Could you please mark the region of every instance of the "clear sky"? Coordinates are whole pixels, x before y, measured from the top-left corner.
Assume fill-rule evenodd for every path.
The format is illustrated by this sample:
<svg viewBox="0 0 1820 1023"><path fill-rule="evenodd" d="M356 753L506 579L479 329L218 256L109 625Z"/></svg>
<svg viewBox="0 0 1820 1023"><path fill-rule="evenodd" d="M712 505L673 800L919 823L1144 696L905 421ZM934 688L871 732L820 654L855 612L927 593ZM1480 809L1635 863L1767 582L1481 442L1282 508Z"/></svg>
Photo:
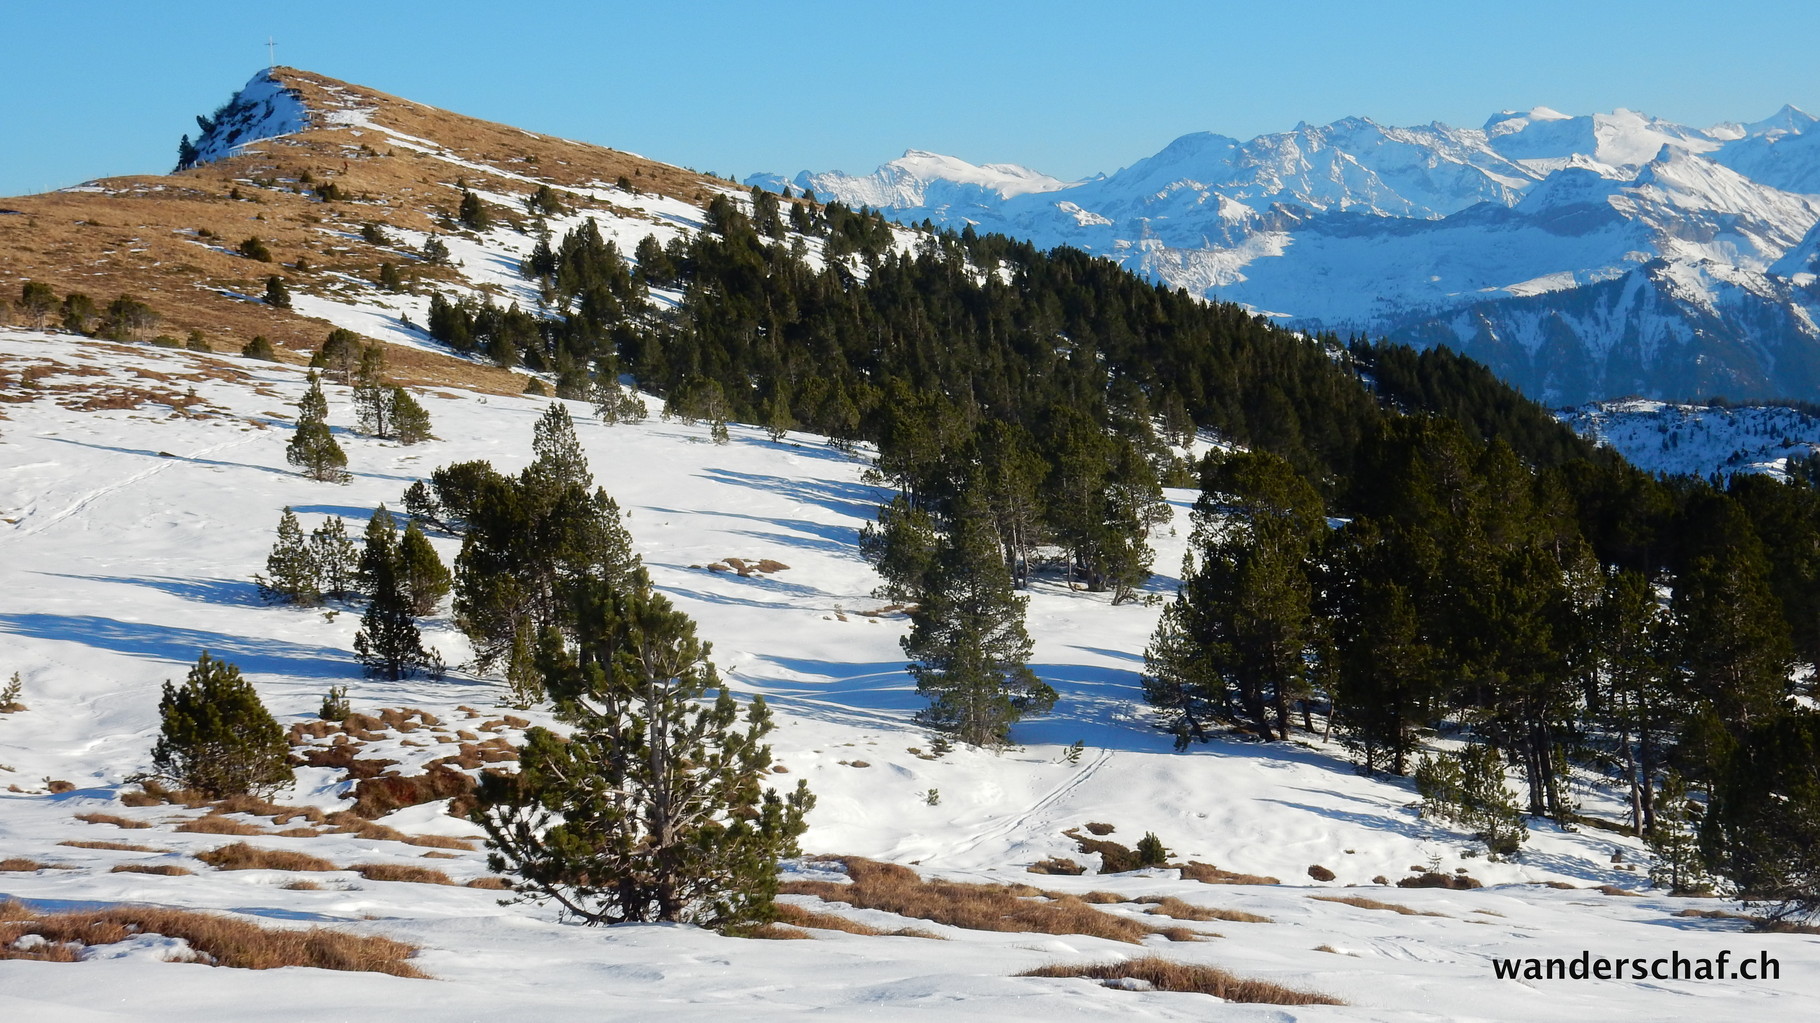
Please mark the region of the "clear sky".
<svg viewBox="0 0 1820 1023"><path fill-rule="evenodd" d="M1210 130L1241 138L1356 114L1397 126L1433 121L1476 127L1495 111L1545 105L1573 114L1628 107L1694 126L1765 118L1787 102L1820 115L1820 2L1518 2L1509 3L1288 0L1249 3L1061 0L743 3L654 0L541 3L514 0L352 4L4 0L0 5L0 196L40 191L99 176L169 171L179 137L267 63L266 38L276 38L278 61L453 110L739 178L756 171L869 170L913 147L982 162L1015 162L1067 179L1123 168L1188 132Z"/></svg>

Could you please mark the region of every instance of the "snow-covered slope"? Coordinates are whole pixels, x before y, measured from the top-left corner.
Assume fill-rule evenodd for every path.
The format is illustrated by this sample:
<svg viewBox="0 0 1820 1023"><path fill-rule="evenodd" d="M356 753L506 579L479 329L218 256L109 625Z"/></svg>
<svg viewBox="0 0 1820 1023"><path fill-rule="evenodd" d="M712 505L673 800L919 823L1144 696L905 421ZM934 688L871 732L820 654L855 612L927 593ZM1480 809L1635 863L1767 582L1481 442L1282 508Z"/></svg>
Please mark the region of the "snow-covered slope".
<svg viewBox="0 0 1820 1023"><path fill-rule="evenodd" d="M257 73L213 119L214 125L195 141L198 163L204 163L219 160L235 154L240 148L252 143L298 132L309 128L309 115L295 90L287 87L268 70Z"/></svg>
<svg viewBox="0 0 1820 1023"><path fill-rule="evenodd" d="M1649 472L1705 478L1742 473L1763 473L1785 479L1790 461L1804 461L1820 451L1820 416L1800 409L1777 406L1745 406L1679 405L1644 399L1591 403L1557 412L1557 417L1583 436L1619 452L1630 463Z"/></svg>
<svg viewBox="0 0 1820 1023"><path fill-rule="evenodd" d="M206 868L193 854L238 841L352 863L430 866L459 883L487 875L482 854L348 834L232 836L176 830L201 810L120 804L128 776L148 768L160 682L180 676L203 648L240 665L283 724L308 721L328 686L347 684L356 712L417 707L441 723L373 739L375 750L415 768L458 728L501 728L503 683L458 669L441 681L362 679L349 650L357 616L262 605L254 589L281 507L295 508L307 528L340 514L357 534L369 510L438 464L481 457L508 471L529 460L529 432L545 401L433 389L422 394L439 440L405 448L339 432L355 477L346 487L308 481L285 466L286 413L304 388L300 368L8 330L0 333L0 371L34 385L9 405L0 444L0 625L29 710L1 717L0 855L47 865L0 871L0 894L40 907L79 908L127 902L221 910L276 927L322 925L418 943L427 981L292 968L263 973L163 962L173 946L140 940L101 947L80 965L0 960L0 1010L10 1019L239 1021L281 1011L290 1019L343 1019L349 1005L386 1020L477 1018L831 1018L1045 1020L1070 1017L1419 1020L1503 1017L1515 1005L1530 1020L1688 1016L1740 1020L1795 1013L1820 993L1810 937L1740 933L1737 921L1676 917L1711 904L1657 896L1609 897L1587 886L1640 887L1634 840L1540 825L1517 862L1489 864L1468 836L1418 819L1407 782L1358 776L1335 744L1220 741L1177 755L1138 700L1139 653L1158 612L1038 583L1029 611L1037 672L1062 693L1054 714L1017 726L1018 747L999 755L965 748L931 760L897 639L905 623L867 596L877 580L854 546L882 493L863 479L866 462L799 435L777 445L739 425L725 447L707 442L705 427L598 425L585 405L570 406L595 474L626 511L626 523L658 586L698 621L726 678L740 694L764 694L778 713L778 760L820 796L804 846L812 853L877 856L951 879L1035 883L1048 890L1163 896L1270 920L1188 925L1224 936L1133 945L1083 936L981 932L821 904L817 907L885 927L924 926L947 941L813 931L814 941L756 942L671 925L588 929L561 924L549 908L498 905L495 891L369 879L347 869L308 874ZM1342 1008L1254 1006L1013 975L1049 963L1111 960L1149 953L1325 993L1350 1003ZM1635 981L1521 983L1494 978L1495 957L1577 957L1582 949L1610 957L1770 953L1782 962L1779 983ZM1055 854L1093 865L1060 831L1094 820L1114 825L1116 841L1155 831L1178 858L1282 878L1282 885L1207 886L1162 869L1126 875L1034 876L1023 868ZM278 801L337 810L350 802L337 771L309 767ZM1403 890L1374 882L1429 867L1466 870L1489 886L1477 891ZM473 836L473 828L429 803L379 820L407 834ZM1176 527L1155 537L1161 565L1180 559L1190 493L1175 491ZM731 556L789 565L762 579L697 568ZM462 639L438 616L428 636L453 662L466 657ZM1407 915L1312 898L1360 895L1430 915ZM349 422L348 393L331 385L331 423ZM1593 813L1617 814L1598 784L1581 793ZM1100 911L1138 917L1149 905L1125 901ZM1315 863L1336 872L1332 883L1307 879ZM803 862L792 876L825 876L827 867Z"/></svg>
<svg viewBox="0 0 1820 1023"><path fill-rule="evenodd" d="M1791 276L1812 262L1804 241L1820 222L1820 141L1810 116L1789 107L1762 122L1698 130L1627 110L1577 117L1542 108L1494 115L1482 128L1390 127L1357 117L1242 141L1202 131L1115 173L1037 193L992 192L956 172L951 188L971 188L964 201L930 202L943 161L926 158L915 193L879 187L881 176L804 175L820 196L867 203L908 220L960 224L1099 253L1167 283L1311 327L1468 348L1540 399L1575 402L1637 391L1674 399L1700 393L1716 375L1730 396L1820 398L1820 380L1799 369L1820 359L1814 294ZM1573 338L1561 362L1526 341L1481 344L1477 325L1534 313L1542 327L1512 323L1492 331L1506 335L1544 331ZM1628 279L1627 294L1665 287L1665 301L1651 304L1579 296L1577 290ZM1576 308L1601 305L1598 323L1577 316ZM1750 364L1726 353L1741 347L1758 354ZM1514 362L1499 359L1499 344L1523 354Z"/></svg>

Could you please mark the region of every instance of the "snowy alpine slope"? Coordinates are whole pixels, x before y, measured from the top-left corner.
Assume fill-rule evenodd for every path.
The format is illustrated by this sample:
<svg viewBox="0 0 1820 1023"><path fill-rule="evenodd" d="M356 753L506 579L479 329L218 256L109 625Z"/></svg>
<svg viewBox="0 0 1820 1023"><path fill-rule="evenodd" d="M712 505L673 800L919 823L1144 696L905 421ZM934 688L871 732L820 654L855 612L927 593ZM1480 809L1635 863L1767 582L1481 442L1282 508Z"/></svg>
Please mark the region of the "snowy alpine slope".
<svg viewBox="0 0 1820 1023"><path fill-rule="evenodd" d="M241 665L283 724L308 720L329 685L347 684L356 711L416 706L453 725L501 716L502 684L458 670L441 681L372 682L359 677L350 648L358 611L263 606L253 590L282 507L291 506L309 529L335 513L358 535L369 511L439 464L484 457L508 472L525 464L542 399L424 392L438 441L406 448L338 432L355 475L347 487L307 481L284 464L287 419L304 385L295 367L7 330L0 333L0 370L33 386L10 388L0 427L0 672L20 671L28 710L0 721L0 800L0 859L23 857L68 868L0 872L0 894L55 908L126 901L230 911L274 927L318 923L417 942L428 981L293 968L257 973L159 961L173 950L149 940L105 948L80 965L0 961L0 1010L7 1018L57 1020L343 1019L352 1011L397 1020L755 1017L1010 1019L1383 1019L1759 1018L1796 1012L1820 992L1814 937L1739 933L1737 922L1674 917L1707 901L1603 896L1586 885L1642 886L1611 854L1638 859L1636 843L1601 832L1563 833L1542 825L1517 863L1487 864L1468 837L1418 820L1407 783L1355 775L1339 749L1314 742L1268 746L1225 739L1176 755L1137 699L1142 649L1157 612L1039 583L1029 608L1037 671L1063 694L1053 715L1017 726L1018 747L1001 754L962 749L930 761L899 647L903 619L880 614L854 540L883 495L862 479L865 462L798 435L779 445L737 425L727 446L708 444L704 429L658 422L608 428L572 405L595 475L627 512L626 523L658 586L695 618L733 688L773 702L778 759L818 793L806 851L879 857L958 879L1033 882L1050 889L1167 896L1267 915L1273 922L1194 925L1225 936L1140 947L1086 937L982 933L929 925L948 941L815 932L816 941L760 942L669 926L574 928L539 906L497 906L495 892L320 873L323 891L288 890L284 871L212 871L189 856L240 839L172 830L199 810L121 805L127 777L148 768L160 683L181 676L202 648ZM1151 952L1341 997L1347 1007L1219 1006L1200 995L1115 991L1084 981L1014 978L1026 968ZM1610 956L1772 952L1783 964L1776 983L1496 981L1493 956L1575 956L1583 949ZM1112 823L1125 843L1154 830L1177 857L1282 878L1277 886L1206 886L1161 870L1121 876L1035 877L1024 866L1054 854L1094 863L1059 832L1092 821ZM432 861L400 842L329 835L246 839L336 861L429 864L461 882L486 873L480 851ZM1429 867L1467 869L1489 887L1469 892L1388 889L1371 881ZM342 808L348 800L327 769L306 769L279 801ZM432 804L381 821L409 833L475 834ZM1175 491L1176 531L1156 536L1159 567L1180 561L1191 493ZM1408 916L1309 899L1310 894L1360 894L1443 916ZM762 579L696 568L731 556L790 565ZM394 734L379 751L418 764L435 752ZM109 872L130 862L187 865L191 877ZM467 650L443 620L426 637L454 662ZM153 824L131 832L75 819L97 811ZM165 852L83 849L59 842L122 839ZM347 390L330 386L331 424L351 421ZM1582 794L1590 811L1615 817L1616 805L1590 784ZM1313 863L1336 871L1329 885L1307 879ZM905 924L877 911L850 911L857 919ZM72 781L74 790L51 795L45 779ZM1077 739L1087 748L1076 764L1062 754Z"/></svg>

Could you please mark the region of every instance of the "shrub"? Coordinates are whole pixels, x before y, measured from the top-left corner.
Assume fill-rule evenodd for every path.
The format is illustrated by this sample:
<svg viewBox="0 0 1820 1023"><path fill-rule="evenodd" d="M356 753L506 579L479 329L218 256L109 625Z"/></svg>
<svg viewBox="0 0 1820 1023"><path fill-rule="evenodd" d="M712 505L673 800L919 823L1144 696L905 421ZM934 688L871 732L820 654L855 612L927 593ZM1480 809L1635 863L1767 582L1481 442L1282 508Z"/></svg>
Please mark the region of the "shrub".
<svg viewBox="0 0 1820 1023"><path fill-rule="evenodd" d="M1322 865L1316 864L1308 867L1307 872L1310 877L1315 880L1321 882L1329 882L1335 880L1335 873Z"/></svg>
<svg viewBox="0 0 1820 1023"><path fill-rule="evenodd" d="M187 350L206 353L212 352L213 348L200 330L192 329L188 333L184 346Z"/></svg>
<svg viewBox="0 0 1820 1023"><path fill-rule="evenodd" d="M275 308L288 309L292 308L292 300L288 287L282 277L275 275L269 275L266 281L264 299L267 305Z"/></svg>
<svg viewBox="0 0 1820 1023"><path fill-rule="evenodd" d="M1135 851L1139 865L1144 867L1159 866L1165 863L1169 855L1161 840L1153 833L1147 832L1138 843Z"/></svg>
<svg viewBox="0 0 1820 1023"><path fill-rule="evenodd" d="M22 694L22 678L19 672L14 671L8 682L0 692L0 713L15 713L24 711L28 708L19 700Z"/></svg>
<svg viewBox="0 0 1820 1023"><path fill-rule="evenodd" d="M248 258L263 262L273 262L273 256L266 244L256 236L250 236L238 245L237 250L240 254Z"/></svg>
<svg viewBox="0 0 1820 1023"><path fill-rule="evenodd" d="M352 712L347 696L347 687L343 686L331 686L318 709L319 719L326 721L340 721L350 716Z"/></svg>
<svg viewBox="0 0 1820 1023"><path fill-rule="evenodd" d="M182 785L218 798L247 792L267 794L293 781L283 730L259 701L258 695L234 665L211 658L205 650L181 687L166 681L160 706L161 734L151 756L158 771Z"/></svg>
<svg viewBox="0 0 1820 1023"><path fill-rule="evenodd" d="M252 340L242 347L241 352L242 356L251 359L276 362L278 358L276 348L269 339L262 335L255 335Z"/></svg>

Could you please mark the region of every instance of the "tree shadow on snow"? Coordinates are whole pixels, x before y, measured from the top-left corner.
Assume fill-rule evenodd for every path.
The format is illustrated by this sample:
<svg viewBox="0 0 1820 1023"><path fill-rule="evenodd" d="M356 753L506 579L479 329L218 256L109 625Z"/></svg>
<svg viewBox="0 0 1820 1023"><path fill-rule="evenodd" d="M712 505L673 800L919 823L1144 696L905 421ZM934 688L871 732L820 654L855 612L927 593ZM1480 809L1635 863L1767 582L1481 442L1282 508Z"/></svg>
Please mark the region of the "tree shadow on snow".
<svg viewBox="0 0 1820 1023"><path fill-rule="evenodd" d="M836 513L867 521L875 517L878 506L890 500L890 490L879 486L828 480L802 479L751 473L708 466L701 474L702 478L763 490L805 503L816 505Z"/></svg>
<svg viewBox="0 0 1820 1023"><path fill-rule="evenodd" d="M183 578L169 577L124 577L54 573L38 573L51 577L144 586L192 601L221 605L240 606L265 606L267 602L260 595L257 585L249 580Z"/></svg>
<svg viewBox="0 0 1820 1023"><path fill-rule="evenodd" d="M0 632L71 643L182 665L195 662L202 651L233 663L246 672L316 678L347 678L353 665L345 650L168 626L128 622L98 616L27 613L0 613Z"/></svg>

